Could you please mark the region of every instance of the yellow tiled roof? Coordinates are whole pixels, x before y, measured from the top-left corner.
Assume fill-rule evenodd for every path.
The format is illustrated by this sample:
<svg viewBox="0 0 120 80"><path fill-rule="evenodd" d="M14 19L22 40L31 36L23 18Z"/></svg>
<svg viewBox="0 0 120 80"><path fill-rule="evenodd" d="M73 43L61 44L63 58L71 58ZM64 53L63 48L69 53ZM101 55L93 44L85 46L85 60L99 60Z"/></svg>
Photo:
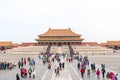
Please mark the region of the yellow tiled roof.
<svg viewBox="0 0 120 80"><path fill-rule="evenodd" d="M13 45L12 42L0 42L0 46L12 46Z"/></svg>
<svg viewBox="0 0 120 80"><path fill-rule="evenodd" d="M120 45L120 41L107 41L107 45Z"/></svg>
<svg viewBox="0 0 120 80"><path fill-rule="evenodd" d="M81 35L74 33L70 28L68 29L50 29L46 32L43 34L37 35L40 36L81 36Z"/></svg>

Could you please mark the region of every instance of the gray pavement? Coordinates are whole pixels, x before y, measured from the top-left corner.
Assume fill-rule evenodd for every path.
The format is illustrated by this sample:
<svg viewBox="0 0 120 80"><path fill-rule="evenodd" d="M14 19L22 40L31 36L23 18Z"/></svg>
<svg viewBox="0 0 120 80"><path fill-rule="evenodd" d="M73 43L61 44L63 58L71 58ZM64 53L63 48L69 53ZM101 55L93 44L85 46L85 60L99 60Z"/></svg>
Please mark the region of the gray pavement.
<svg viewBox="0 0 120 80"><path fill-rule="evenodd" d="M60 71L60 75L58 76L56 76L54 72L55 65L56 64L52 63L52 66L50 70L48 70L47 65L48 64L43 65L42 61L38 59L38 56L34 56L34 58L36 62L35 68L36 70L36 75L35 79L31 78L20 78L20 80L21 80L106 80L102 78L102 75L100 75L100 79L97 79L95 72L92 72L91 70L91 76L92 77L88 78L86 73L85 71L84 78L82 79L81 76L80 72L77 68L77 65L78 61L74 60L73 62L69 63L65 61L65 69L64 69ZM16 75L18 72L20 77L20 69L19 71L18 67L13 68L15 69L9 70L0 70L0 80L15 80ZM28 65L28 62L26 66L23 66L28 69L30 67L32 67ZM95 69L100 68L100 65L95 65L98 67ZM87 66L88 69L90 66ZM107 70L109 70L108 68Z"/></svg>

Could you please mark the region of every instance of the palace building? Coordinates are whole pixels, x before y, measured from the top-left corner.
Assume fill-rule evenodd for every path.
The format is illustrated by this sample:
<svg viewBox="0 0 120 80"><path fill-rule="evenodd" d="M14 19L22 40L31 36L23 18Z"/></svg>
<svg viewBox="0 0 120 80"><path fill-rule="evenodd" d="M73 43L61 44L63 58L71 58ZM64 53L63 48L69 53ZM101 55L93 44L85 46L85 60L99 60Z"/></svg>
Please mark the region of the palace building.
<svg viewBox="0 0 120 80"><path fill-rule="evenodd" d="M54 29L48 28L50 29L46 32L37 36L40 37L34 40L38 41L38 44L41 45L66 45L70 44L81 45L81 42L85 39L81 38L81 35L74 32L69 28L67 29Z"/></svg>
<svg viewBox="0 0 120 80"><path fill-rule="evenodd" d="M107 43L105 45L106 47L111 48L116 50L120 50L120 40L116 41L107 41Z"/></svg>
<svg viewBox="0 0 120 80"><path fill-rule="evenodd" d="M17 44L12 43L12 41L0 41L0 51L2 51L8 49L12 49L13 47L17 47L19 45Z"/></svg>

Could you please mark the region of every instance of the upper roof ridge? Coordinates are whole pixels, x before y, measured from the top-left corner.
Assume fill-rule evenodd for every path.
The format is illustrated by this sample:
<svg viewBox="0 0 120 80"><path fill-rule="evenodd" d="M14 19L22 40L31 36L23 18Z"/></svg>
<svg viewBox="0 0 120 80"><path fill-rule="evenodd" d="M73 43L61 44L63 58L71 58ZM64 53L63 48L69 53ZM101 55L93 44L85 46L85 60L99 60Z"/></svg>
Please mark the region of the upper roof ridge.
<svg viewBox="0 0 120 80"><path fill-rule="evenodd" d="M50 29L46 32L42 34L38 35L39 36L82 36L72 31L70 28L66 29L54 29L48 28Z"/></svg>

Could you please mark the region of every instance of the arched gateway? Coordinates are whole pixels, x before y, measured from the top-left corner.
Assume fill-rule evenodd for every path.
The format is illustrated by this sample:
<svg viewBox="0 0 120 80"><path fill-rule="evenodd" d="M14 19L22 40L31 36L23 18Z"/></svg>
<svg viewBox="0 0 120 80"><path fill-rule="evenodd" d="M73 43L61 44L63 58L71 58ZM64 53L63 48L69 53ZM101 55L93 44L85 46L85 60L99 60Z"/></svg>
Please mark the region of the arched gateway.
<svg viewBox="0 0 120 80"><path fill-rule="evenodd" d="M38 35L39 38L35 40L38 41L39 46L40 45L59 45L57 46L62 45L67 45L72 44L77 45L81 45L81 41L85 39L81 38L80 39L81 35L74 33L70 28L68 29L53 29L49 28L49 30L43 34Z"/></svg>

